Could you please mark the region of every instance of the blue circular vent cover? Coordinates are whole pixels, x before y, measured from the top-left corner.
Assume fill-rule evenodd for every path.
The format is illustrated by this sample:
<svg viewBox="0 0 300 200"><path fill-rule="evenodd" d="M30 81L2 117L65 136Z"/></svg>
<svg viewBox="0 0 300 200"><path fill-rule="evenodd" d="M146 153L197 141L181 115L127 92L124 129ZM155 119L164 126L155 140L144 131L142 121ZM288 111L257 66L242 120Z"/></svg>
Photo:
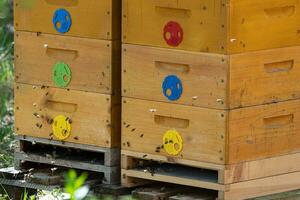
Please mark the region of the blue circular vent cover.
<svg viewBox="0 0 300 200"><path fill-rule="evenodd" d="M166 77L162 85L163 92L165 97L167 97L169 100L174 101L178 100L181 96L183 91L183 88L181 80L176 76L175 75L171 75Z"/></svg>
<svg viewBox="0 0 300 200"><path fill-rule="evenodd" d="M60 33L65 33L69 31L71 27L72 23L71 15L70 14L67 10L63 9L59 9L57 10L56 10L53 16L53 17L52 21L55 29Z"/></svg>

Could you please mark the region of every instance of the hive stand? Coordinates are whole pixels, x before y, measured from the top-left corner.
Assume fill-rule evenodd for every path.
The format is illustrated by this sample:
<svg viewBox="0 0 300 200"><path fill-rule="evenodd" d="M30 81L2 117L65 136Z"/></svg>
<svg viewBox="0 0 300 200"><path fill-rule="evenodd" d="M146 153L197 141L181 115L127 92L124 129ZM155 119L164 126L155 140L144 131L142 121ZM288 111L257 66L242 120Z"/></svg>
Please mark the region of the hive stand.
<svg viewBox="0 0 300 200"><path fill-rule="evenodd" d="M86 145L76 144L67 142L63 142L46 139L29 137L27 136L17 136L18 147L16 148L15 155L15 165L16 169L20 169L24 168L26 163L26 168L30 167L30 163L41 163L46 164L52 166L58 166L94 172L98 172L104 174L103 184L118 184L120 175L119 171L120 169L119 165L120 161L120 154L118 149L110 148L103 148ZM43 151L32 151L35 149L43 147ZM57 154L56 156L56 151L60 152L64 151L68 153ZM92 155L92 159L89 159L89 154Z"/></svg>

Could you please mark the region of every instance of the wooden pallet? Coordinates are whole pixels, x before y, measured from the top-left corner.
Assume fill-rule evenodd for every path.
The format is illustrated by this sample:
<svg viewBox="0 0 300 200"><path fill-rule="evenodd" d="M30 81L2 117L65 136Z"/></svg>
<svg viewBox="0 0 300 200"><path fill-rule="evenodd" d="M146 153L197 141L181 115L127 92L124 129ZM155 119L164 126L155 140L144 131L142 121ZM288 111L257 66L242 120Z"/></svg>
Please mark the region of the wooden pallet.
<svg viewBox="0 0 300 200"><path fill-rule="evenodd" d="M242 164L229 166L178 159L178 160L156 155L138 153L129 151L122 151L122 184L127 187L148 184L154 181L159 182L170 183L207 189L217 191L219 200L239 200L257 197L299 189L300 189L300 175L299 162L300 154L288 155L256 161L250 161ZM273 169L269 170L270 165Z"/></svg>
<svg viewBox="0 0 300 200"><path fill-rule="evenodd" d="M16 148L15 155L15 167L18 169L30 168L36 163L42 164L46 164L50 166L57 166L61 167L78 169L93 172L98 172L104 175L103 182L105 184L116 184L120 182L119 164L120 162L120 153L119 149L115 148L103 148L86 145L75 144L73 143L56 141L47 139L37 138L25 136L17 136L18 147Z"/></svg>

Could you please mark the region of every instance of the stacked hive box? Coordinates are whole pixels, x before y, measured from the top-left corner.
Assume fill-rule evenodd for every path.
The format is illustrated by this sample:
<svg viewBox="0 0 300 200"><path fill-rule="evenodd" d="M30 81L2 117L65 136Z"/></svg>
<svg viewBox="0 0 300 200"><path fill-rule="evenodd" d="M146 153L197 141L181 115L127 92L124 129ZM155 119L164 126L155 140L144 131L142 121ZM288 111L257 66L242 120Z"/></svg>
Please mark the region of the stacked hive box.
<svg viewBox="0 0 300 200"><path fill-rule="evenodd" d="M15 67L16 90L15 95L15 113L16 121L15 128L21 141L33 141L52 146L71 147L105 154L102 159L97 153L100 164L92 169L95 171L105 172L106 183L118 182L118 171L119 161L118 156L120 141L120 68L121 2L120 0L107 0L103 1L95 0L82 1L56 0L39 1L15 0L15 7ZM35 156L23 155L25 150L21 144L20 151L16 153L16 158L28 161L58 163L50 159ZM86 169L87 164L80 164L84 161L79 159L79 168ZM65 162L59 162L64 166L71 167ZM89 164L94 163L89 160Z"/></svg>
<svg viewBox="0 0 300 200"><path fill-rule="evenodd" d="M237 200L300 188L300 124L300 59L300 36L299 32L300 2L295 0L198 0L123 0L122 92L122 181L124 185L131 186L144 183L144 179L175 183L219 191L219 199ZM147 161L151 160L151 166L143 170L140 165L147 166ZM153 168L153 160L159 164L158 168Z"/></svg>

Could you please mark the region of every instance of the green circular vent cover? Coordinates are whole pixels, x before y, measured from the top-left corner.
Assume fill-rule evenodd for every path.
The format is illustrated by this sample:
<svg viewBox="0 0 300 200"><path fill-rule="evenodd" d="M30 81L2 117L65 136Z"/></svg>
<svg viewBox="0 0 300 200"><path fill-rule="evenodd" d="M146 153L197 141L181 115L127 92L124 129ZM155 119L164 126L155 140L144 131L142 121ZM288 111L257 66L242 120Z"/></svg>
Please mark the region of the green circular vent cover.
<svg viewBox="0 0 300 200"><path fill-rule="evenodd" d="M53 73L52 71L53 80L56 86L62 88L67 87L70 82L72 77L70 68L69 67L66 63L61 62L54 64Z"/></svg>

